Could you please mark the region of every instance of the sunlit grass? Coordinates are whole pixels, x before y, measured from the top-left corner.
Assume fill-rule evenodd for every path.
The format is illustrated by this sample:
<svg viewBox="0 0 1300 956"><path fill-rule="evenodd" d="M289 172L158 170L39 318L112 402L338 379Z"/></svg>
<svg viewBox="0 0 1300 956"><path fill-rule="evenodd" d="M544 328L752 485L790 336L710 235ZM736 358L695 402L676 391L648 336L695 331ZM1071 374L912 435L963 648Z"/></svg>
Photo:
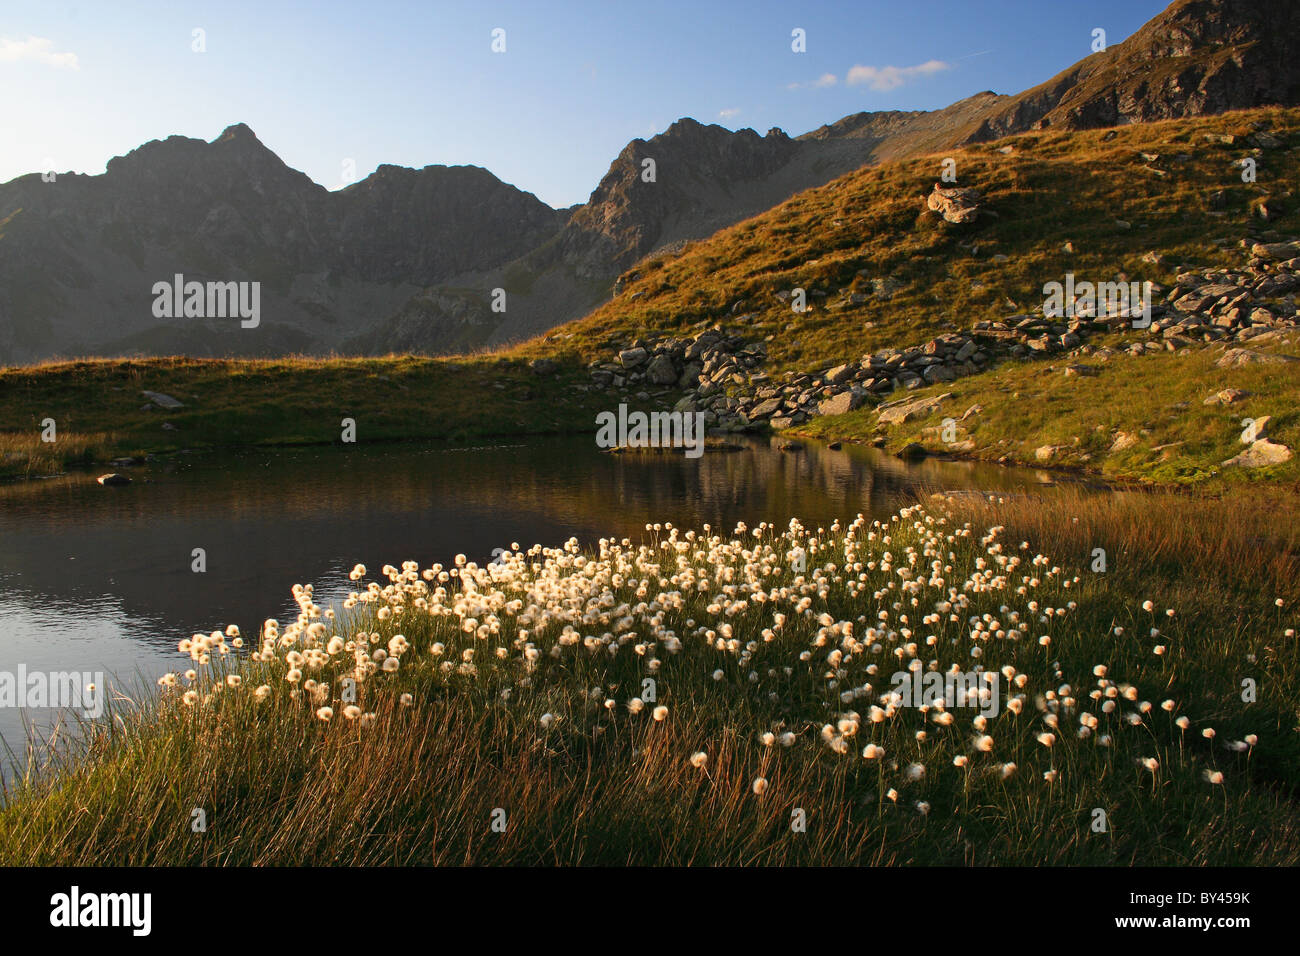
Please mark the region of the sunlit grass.
<svg viewBox="0 0 1300 956"><path fill-rule="evenodd" d="M1224 353L1209 349L1188 349L1180 352L1081 360L1097 373L1088 377L1063 375L1067 361L1026 363L1009 362L988 371L945 384L917 389L908 399L948 393L953 395L932 413L902 425L880 426L877 411L869 407L845 415L815 418L794 431L815 438L867 441L882 436L891 452L915 441L938 455L950 452L943 433L943 420L955 419L951 436L956 442L974 441L974 449L956 454L1027 465L1041 464L1036 450L1051 446L1050 466L1087 469L1109 478L1174 484L1274 482L1294 487L1300 482L1300 458L1261 469L1223 468L1222 463L1242 451L1246 420L1270 416L1269 438L1295 448L1300 445L1300 374L1287 366L1258 364L1219 369L1214 363ZM1250 393L1233 405L1205 405L1205 399L1230 386ZM1121 432L1133 439L1130 447L1111 450ZM1294 343L1259 348L1263 351L1295 352ZM965 419L965 412L976 405L980 409Z"/></svg>
<svg viewBox="0 0 1300 956"><path fill-rule="evenodd" d="M767 342L772 370L814 371L887 347L903 348L982 319L999 320L1043 303L1042 284L1072 273L1106 279L1118 274L1171 285L1181 262L1223 267L1242 263L1238 241L1263 228L1250 207L1260 196L1284 192L1300 175L1300 155L1294 148L1265 151L1256 183L1243 183L1237 161L1249 147L1209 144L1205 133L1247 135L1260 123L1294 147L1300 127L1300 110L1267 108L1192 119L1136 124L1109 130L1035 132L921 157L864 167L671 254L652 255L625 274L623 289L610 303L519 348L521 355L567 353L587 360L611 357L610 345L647 332L688 334L720 322ZM959 185L978 187L991 214L968 226L952 227L924 209L925 200L947 159L955 160ZM1292 208L1266 226L1283 236L1300 233L1300 210ZM797 315L775 294L798 287L808 291L810 311ZM873 282L892 278L899 286L889 299L876 298ZM855 306L842 299L841 290L864 294L868 300ZM1142 258L1152 250L1166 255L1166 265L1154 266ZM1210 195L1223 191L1224 209L1212 209ZM1153 165L1168 174L1159 179L1146 168Z"/></svg>
<svg viewBox="0 0 1300 956"><path fill-rule="evenodd" d="M336 614L298 587L299 619L267 623L258 635L200 634L180 645L187 658L155 707L125 713L94 737L88 756L70 752L10 797L0 816L0 863L898 864L1300 863L1295 687L1300 671L1294 628L1298 557L1293 504L1266 514L1246 503L1129 495L1099 503L1025 498L936 500L882 522L705 531L647 528L645 541L515 551L498 564L387 567L377 576L356 570L357 591ZM1000 673L1001 706L983 722L974 708L917 709L890 698L894 674L909 667ZM1255 703L1241 699L1245 677L1259 688ZM194 809L204 810L207 832L191 830ZM1094 571L1096 548L1106 549L1105 571Z"/></svg>
<svg viewBox="0 0 1300 956"><path fill-rule="evenodd" d="M80 433L55 431L56 441L48 442L42 438L42 428L38 426L26 432L0 432L0 475L16 477L36 477L57 474L72 466L85 465L102 459L110 450L117 447L118 438L115 434L106 432Z"/></svg>

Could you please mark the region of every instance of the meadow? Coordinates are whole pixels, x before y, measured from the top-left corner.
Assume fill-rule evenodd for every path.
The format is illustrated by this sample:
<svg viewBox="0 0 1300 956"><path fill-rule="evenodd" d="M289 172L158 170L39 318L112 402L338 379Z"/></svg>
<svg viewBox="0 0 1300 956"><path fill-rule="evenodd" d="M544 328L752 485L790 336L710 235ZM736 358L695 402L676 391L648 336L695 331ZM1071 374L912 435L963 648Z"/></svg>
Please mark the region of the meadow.
<svg viewBox="0 0 1300 956"><path fill-rule="evenodd" d="M827 527L647 528L642 540L602 540L596 549L517 547L497 563L355 568L355 592L337 609L316 604L310 584L294 588L300 615L244 635L233 628L180 641L177 671L87 732L89 745L28 766L0 808L0 863L11 865L628 864L1293 865L1300 861L1295 614L1300 546L1295 499L1239 493L1230 499L1168 494L988 498L972 495L925 498L887 520L847 519ZM920 707L893 693L900 673L988 673L1001 689L996 708L948 699Z"/></svg>
<svg viewBox="0 0 1300 956"><path fill-rule="evenodd" d="M465 441L488 435L518 435L590 430L596 409L607 405L570 391L573 371L545 378L532 373L524 362L500 356L481 355L451 359L414 356L363 358L202 359L183 357L136 359L91 359L0 369L0 478L42 477L126 457L167 456L182 450L220 450L243 446L279 447L339 443L345 417L354 420L357 443L409 440ZM144 390L164 393L181 402L183 407L160 409L142 396ZM43 421L55 421L57 441L42 441Z"/></svg>
<svg viewBox="0 0 1300 956"><path fill-rule="evenodd" d="M1066 375L1066 362L1009 362L955 382L918 388L909 398L951 395L932 412L897 425L882 424L870 406L844 415L819 416L790 431L819 440L876 443L893 454L914 442L936 455L1058 469L1091 474L1113 483L1229 489L1268 483L1293 490L1300 487L1300 458L1258 468L1223 467L1223 463L1244 450L1243 435L1248 421L1269 416L1271 437L1294 449L1300 441L1300 375L1288 367L1260 364L1223 368L1217 364L1224 352L1207 347L1134 356L1122 353L1105 358L1083 357L1070 370L1087 369L1086 375ZM1205 400L1228 388L1240 388L1246 397L1231 405L1207 404ZM1298 336L1259 348L1259 352L1295 355ZM950 437L955 442L972 442L967 451L956 451L944 439L943 421L958 418ZM1046 462L1039 457L1039 448L1052 450Z"/></svg>

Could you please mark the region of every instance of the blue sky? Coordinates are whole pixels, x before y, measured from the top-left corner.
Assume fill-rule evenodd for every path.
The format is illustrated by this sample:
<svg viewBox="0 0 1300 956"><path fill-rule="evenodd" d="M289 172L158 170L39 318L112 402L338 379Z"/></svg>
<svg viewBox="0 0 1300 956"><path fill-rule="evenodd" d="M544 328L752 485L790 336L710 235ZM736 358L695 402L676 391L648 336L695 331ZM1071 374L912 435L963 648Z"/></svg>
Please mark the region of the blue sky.
<svg viewBox="0 0 1300 956"><path fill-rule="evenodd" d="M794 136L859 110L934 109L985 89L1011 94L1036 84L1090 53L1094 27L1116 44L1165 7L1163 0L963 0L823 2L543 2L302 2L75 0L68 2L5 1L0 18L0 182L43 168L99 174L109 158L173 133L212 140L228 125L244 121L287 163L332 190L344 184L347 159L362 179L379 165L477 164L556 207L583 201L630 139L652 137L683 115L735 129L780 127ZM793 53L791 30L806 32L806 53ZM505 29L505 53L491 51L493 29ZM195 29L204 30L205 53L193 51Z"/></svg>

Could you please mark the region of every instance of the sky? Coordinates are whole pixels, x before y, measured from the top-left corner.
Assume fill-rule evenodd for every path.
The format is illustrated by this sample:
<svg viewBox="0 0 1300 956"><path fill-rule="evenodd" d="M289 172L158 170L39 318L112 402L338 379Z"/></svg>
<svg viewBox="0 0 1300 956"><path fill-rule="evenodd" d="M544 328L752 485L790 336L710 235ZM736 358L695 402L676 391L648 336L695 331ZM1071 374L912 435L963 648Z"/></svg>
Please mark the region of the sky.
<svg viewBox="0 0 1300 956"><path fill-rule="evenodd" d="M651 137L684 116L734 129L780 127L793 137L858 111L935 109L983 90L1010 94L1034 86L1092 52L1096 28L1117 44L1165 7L1163 0L968 0L803 2L682 0L573 2L347 2L75 0L66 3L5 0L0 6L0 182L41 169L101 174L108 159L175 133L212 141L229 125L244 122L286 163L331 190L368 175L379 165L478 165L557 208L583 202L630 139ZM803 31L804 51L796 52L795 30Z"/></svg>

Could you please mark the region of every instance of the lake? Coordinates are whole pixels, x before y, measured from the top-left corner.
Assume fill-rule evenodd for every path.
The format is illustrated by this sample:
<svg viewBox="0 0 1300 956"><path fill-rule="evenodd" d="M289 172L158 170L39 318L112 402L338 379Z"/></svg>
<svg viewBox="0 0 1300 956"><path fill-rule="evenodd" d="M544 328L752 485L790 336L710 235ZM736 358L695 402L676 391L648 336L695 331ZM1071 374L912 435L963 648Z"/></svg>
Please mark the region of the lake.
<svg viewBox="0 0 1300 956"><path fill-rule="evenodd" d="M319 604L354 590L346 574L359 561L373 571L406 560L448 563L459 552L482 564L511 543L557 546L573 536L586 546L605 536L639 538L647 521L730 531L738 521L786 524L794 516L810 527L857 515L887 516L918 490L1015 491L1050 482L1045 472L933 459L910 465L870 448L779 450L785 439L733 439L742 449L688 459L680 452L602 453L585 434L466 448L440 443L263 450L186 456L129 470L131 486L104 489L95 482L98 471L0 487L0 672L103 671L109 687L136 691L167 671L189 666L175 644L193 633L238 624L245 635L256 635L263 619L297 617L290 590L294 583L313 583ZM0 739L17 750L26 740L25 720L48 729L54 711L0 706ZM204 551L206 572L193 571L197 548Z"/></svg>

